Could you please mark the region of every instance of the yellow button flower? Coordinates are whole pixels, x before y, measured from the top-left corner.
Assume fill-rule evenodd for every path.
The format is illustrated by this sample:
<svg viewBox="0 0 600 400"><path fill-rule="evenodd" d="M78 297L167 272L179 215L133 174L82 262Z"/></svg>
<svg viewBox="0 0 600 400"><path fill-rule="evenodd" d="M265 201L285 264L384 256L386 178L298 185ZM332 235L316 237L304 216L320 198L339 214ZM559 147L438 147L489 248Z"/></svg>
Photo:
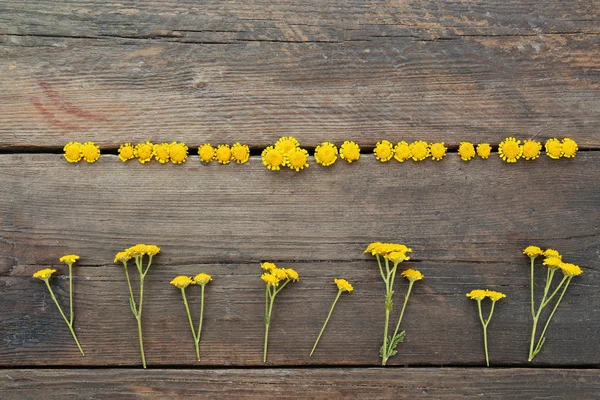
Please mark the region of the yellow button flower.
<svg viewBox="0 0 600 400"><path fill-rule="evenodd" d="M562 142L555 138L551 138L546 141L545 146L546 155L551 158L554 159L558 159L562 157L564 153L563 154Z"/></svg>
<svg viewBox="0 0 600 400"><path fill-rule="evenodd" d="M178 276L171 281L170 280L170 284L180 289L183 289L187 287L193 283L192 279L190 277L186 276Z"/></svg>
<svg viewBox="0 0 600 400"><path fill-rule="evenodd" d="M294 170L297 172L309 166L307 162L309 154L305 149L297 148L293 148L288 154L286 159L286 163L289 168Z"/></svg>
<svg viewBox="0 0 600 400"><path fill-rule="evenodd" d="M463 161L468 161L472 159L475 155L475 149L473 144L469 142L460 142L459 146L458 153L460 157Z"/></svg>
<svg viewBox="0 0 600 400"><path fill-rule="evenodd" d="M446 155L447 149L444 144L444 142L439 142L441 143L432 143L430 146L430 151L432 159L436 161L440 161Z"/></svg>
<svg viewBox="0 0 600 400"><path fill-rule="evenodd" d="M342 291L351 292L353 291L353 287L347 280L343 279L334 279L334 283L335 283L338 289L338 290Z"/></svg>
<svg viewBox="0 0 600 400"><path fill-rule="evenodd" d="M578 147L577 143L573 140L569 138L564 138L562 141L562 145L563 157L568 158L574 158L578 150Z"/></svg>
<svg viewBox="0 0 600 400"><path fill-rule="evenodd" d="M581 275L583 273L582 269L578 266L574 264L568 263L563 263L559 266L561 270L565 276L570 277Z"/></svg>
<svg viewBox="0 0 600 400"><path fill-rule="evenodd" d="M263 273L261 276L261 278L266 284L270 286L277 287L279 284L279 279L270 273Z"/></svg>
<svg viewBox="0 0 600 400"><path fill-rule="evenodd" d="M340 148L339 153L341 158L349 163L359 160L360 156L360 149L359 145L352 141L345 141Z"/></svg>
<svg viewBox="0 0 600 400"><path fill-rule="evenodd" d="M205 273L200 273L193 278L193 283L199 285L205 285L211 281L212 281L212 277L209 275Z"/></svg>
<svg viewBox="0 0 600 400"><path fill-rule="evenodd" d="M52 274L56 272L56 270L54 269L48 268L37 271L33 275L33 277L42 280L48 280L51 276Z"/></svg>
<svg viewBox="0 0 600 400"><path fill-rule="evenodd" d="M522 155L525 160L534 160L539 158L541 152L542 146L540 142L533 140L524 140L522 148Z"/></svg>
<svg viewBox="0 0 600 400"><path fill-rule="evenodd" d="M376 159L381 162L386 162L390 160L394 155L394 148L391 142L385 140L376 143L374 150L374 154Z"/></svg>
<svg viewBox="0 0 600 400"><path fill-rule="evenodd" d="M59 261L64 263L68 265L71 264L75 263L76 261L80 259L79 255L71 254L69 255L65 255L61 257L60 257Z"/></svg>
<svg viewBox="0 0 600 400"><path fill-rule="evenodd" d="M279 280L284 280L288 279L288 276L284 268L275 268L270 271L270 274L277 278Z"/></svg>
<svg viewBox="0 0 600 400"><path fill-rule="evenodd" d="M269 262L265 262L261 264L261 268L266 271L269 272L276 268L277 268L276 264Z"/></svg>
<svg viewBox="0 0 600 400"><path fill-rule="evenodd" d="M316 147L314 155L316 162L323 166L329 166L335 163L337 159L338 149L334 144L328 142L324 142Z"/></svg>
<svg viewBox="0 0 600 400"><path fill-rule="evenodd" d="M393 252L386 253L383 257L395 264L399 263L403 261L406 261L410 259L410 257L406 255L406 251L391 251Z"/></svg>
<svg viewBox="0 0 600 400"><path fill-rule="evenodd" d="M293 137L289 136L285 137L282 137L275 143L274 148L280 151L285 155L287 156L291 151L299 146L299 142Z"/></svg>
<svg viewBox="0 0 600 400"><path fill-rule="evenodd" d="M147 141L148 142L137 144L134 149L134 154L138 161L143 164L148 162L152 160L154 147L151 142Z"/></svg>
<svg viewBox="0 0 600 400"><path fill-rule="evenodd" d="M65 159L70 163L75 163L80 161L83 157L82 152L82 144L78 142L69 142L63 147L64 155Z"/></svg>
<svg viewBox="0 0 600 400"><path fill-rule="evenodd" d="M478 156L483 159L488 159L491 153L492 148L490 144L486 143L481 143L477 145L477 150L476 148L477 154Z"/></svg>
<svg viewBox="0 0 600 400"><path fill-rule="evenodd" d="M89 163L92 163L98 160L100 156L100 147L96 145L92 142L86 142L82 145L81 150L82 158Z"/></svg>
<svg viewBox="0 0 600 400"><path fill-rule="evenodd" d="M412 282L416 281L421 280L425 277L423 275L420 271L413 269L407 269L401 273L402 276L406 278L410 281Z"/></svg>
<svg viewBox="0 0 600 400"><path fill-rule="evenodd" d="M135 158L133 145L130 143L126 143L119 146L118 153L119 153L118 158L123 162L125 162L131 159Z"/></svg>
<svg viewBox="0 0 600 400"><path fill-rule="evenodd" d="M281 151L277 149L272 146L269 146L263 150L261 155L263 164L270 170L280 170L281 166L285 164L286 160L285 154Z"/></svg>
<svg viewBox="0 0 600 400"><path fill-rule="evenodd" d="M562 262L561 258L555 257L548 257L543 261L543 265L548 267L552 269L560 268L562 264Z"/></svg>
<svg viewBox="0 0 600 400"><path fill-rule="evenodd" d="M200 146L199 145L198 152L201 161L205 162L209 163L208 162L212 161L215 157L216 149L212 146L207 143Z"/></svg>
<svg viewBox="0 0 600 400"><path fill-rule="evenodd" d="M468 297L474 300L480 301L487 297L487 293L486 290L478 289L474 290L473 290L465 295Z"/></svg>
<svg viewBox="0 0 600 400"><path fill-rule="evenodd" d="M150 255L148 256L153 256L159 253L161 249L158 246L154 245L145 245L145 254Z"/></svg>
<svg viewBox="0 0 600 400"><path fill-rule="evenodd" d="M488 290L486 288L485 293L486 291L486 296L491 299L492 302L495 302L503 298L506 298L506 295L500 292Z"/></svg>
<svg viewBox="0 0 600 400"><path fill-rule="evenodd" d="M130 260L131 258L131 257L127 251L123 251L117 253L114 258L114 263L120 262L124 263Z"/></svg>
<svg viewBox="0 0 600 400"><path fill-rule="evenodd" d="M232 158L232 154L230 146L227 144L220 144L217 148L215 154L215 159L221 164L226 165L230 163Z"/></svg>
<svg viewBox="0 0 600 400"><path fill-rule="evenodd" d="M402 163L403 162L411 158L412 156L410 146L407 142L403 141L397 143L393 150L393 156L397 161Z"/></svg>
<svg viewBox="0 0 600 400"><path fill-rule="evenodd" d="M415 141L410 144L410 148L413 161L421 161L429 157L430 153L429 145L425 141L419 140L421 141Z"/></svg>
<svg viewBox="0 0 600 400"><path fill-rule="evenodd" d="M188 147L182 142L172 142L169 146L169 153L172 164L181 164L185 162L188 156Z"/></svg>
<svg viewBox="0 0 600 400"><path fill-rule="evenodd" d="M144 244L137 244L125 250L127 253L130 258L139 257L145 255L147 250L147 246Z"/></svg>
<svg viewBox="0 0 600 400"><path fill-rule="evenodd" d="M545 257L553 257L557 258L562 259L562 255L556 250L551 248L548 248L542 252L542 255Z"/></svg>
<svg viewBox="0 0 600 400"><path fill-rule="evenodd" d="M237 142L231 146L231 155L232 159L236 161L236 163L240 164L244 164L245 163L249 160L250 152L249 148L247 145Z"/></svg>
<svg viewBox="0 0 600 400"><path fill-rule="evenodd" d="M522 155L523 149L520 145L521 141L512 137L508 137L503 141L499 145L498 154L502 160L508 163L515 163Z"/></svg>
<svg viewBox="0 0 600 400"><path fill-rule="evenodd" d="M287 278L294 282L298 281L299 279L299 275L295 270L290 268L286 268L285 271Z"/></svg>
<svg viewBox="0 0 600 400"><path fill-rule="evenodd" d="M524 249L523 254L528 255L526 256L532 257L534 258L543 254L543 252L541 248L537 246L529 246Z"/></svg>
<svg viewBox="0 0 600 400"><path fill-rule="evenodd" d="M169 162L170 156L170 144L166 143L161 143L163 144L154 144L153 151L154 156L156 160L160 162L162 164Z"/></svg>

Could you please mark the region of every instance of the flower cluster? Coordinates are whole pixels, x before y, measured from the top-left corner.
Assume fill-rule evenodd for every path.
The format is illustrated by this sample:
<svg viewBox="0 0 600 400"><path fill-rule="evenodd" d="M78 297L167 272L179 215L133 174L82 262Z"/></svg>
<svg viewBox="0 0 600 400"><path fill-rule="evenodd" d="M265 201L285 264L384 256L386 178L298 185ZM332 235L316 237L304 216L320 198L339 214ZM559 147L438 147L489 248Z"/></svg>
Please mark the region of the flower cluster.
<svg viewBox="0 0 600 400"><path fill-rule="evenodd" d="M220 164L226 165L233 161L239 164L244 164L249 160L250 152L248 145L237 142L232 145L226 144L220 144L214 148L210 143L201 144L198 148L198 154L201 162L208 163L212 161L216 161Z"/></svg>
<svg viewBox="0 0 600 400"><path fill-rule="evenodd" d="M186 162L188 154L188 147L182 142L161 143L155 144L148 141L147 142L135 144L127 143L121 145L118 150L118 157L122 162L126 162L135 158L142 164L149 162L154 159L160 163L163 164L170 162L174 164L181 164Z"/></svg>
<svg viewBox="0 0 600 400"><path fill-rule="evenodd" d="M491 320L494 310L495 304L497 301L506 297L506 295L500 292L488 290L489 289L475 289L465 295L469 298L477 301L478 305L479 316L481 323L483 327L484 337L484 346L485 352L486 364L489 368L488 342L487 337L487 328ZM482 311L482 306L481 301L488 297L492 302L488 317L484 319Z"/></svg>
<svg viewBox="0 0 600 400"><path fill-rule="evenodd" d="M100 156L100 149L97 145L92 142L87 142L83 143L77 142L70 142L65 145L63 149L64 153L64 158L70 163L76 163L82 160L84 160L89 163L92 163L98 160Z"/></svg>

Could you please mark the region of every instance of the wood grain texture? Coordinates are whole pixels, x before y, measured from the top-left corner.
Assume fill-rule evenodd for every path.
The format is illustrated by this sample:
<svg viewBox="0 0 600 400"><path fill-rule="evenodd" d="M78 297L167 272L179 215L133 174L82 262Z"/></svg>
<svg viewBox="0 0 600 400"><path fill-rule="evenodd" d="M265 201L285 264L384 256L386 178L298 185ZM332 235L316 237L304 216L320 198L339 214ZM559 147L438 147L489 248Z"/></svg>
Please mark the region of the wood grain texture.
<svg viewBox="0 0 600 400"><path fill-rule="evenodd" d="M214 398L291 398L330 399L334 398L407 399L426 399L455 400L473 397L511 400L539 398L548 399L578 398L591 400L600 398L600 372L596 370L532 369L432 369L416 368L358 369L345 368L341 369L273 369L163 370L134 371L130 370L0 370L0 392L5 400L52 399L79 399L83 398L104 399L167 399L175 397Z"/></svg>
<svg viewBox="0 0 600 400"><path fill-rule="evenodd" d="M554 161L544 158L531 163L503 164L495 155L488 161L461 162L455 153L441 162L379 164L370 155L351 165L339 163L327 169L313 165L301 174L268 172L255 156L246 165L201 165L196 158L182 166L132 163L123 164L114 156L104 156L95 164L68 164L58 155L1 155L0 164L1 263L1 302L6 305L0 317L0 364L4 366L29 365L138 365L134 318L129 314L123 268L110 263L115 252L137 242L155 242L164 248L148 278L144 323L149 365L261 365L264 301L264 287L258 276L260 260L272 260L297 269L303 278L278 297L271 334L269 361L272 365L334 364L347 365L377 365L383 321L383 288L374 259L362 254L367 243L376 240L405 242L413 248L414 259L406 265L421 269L427 279L417 284L405 318L408 336L393 365L482 365L481 332L474 305L463 294L476 287L496 288L509 294L496 311L490 336L493 365L600 365L598 296L600 201L598 152L582 152L573 160ZM530 326L528 263L520 251L529 244L558 248L568 260L583 266L585 272L572 285L548 333L547 345L532 364L526 362ZM57 264L59 255L75 252L83 257L76 271L77 330L88 356L80 358L42 283L30 277L38 267ZM176 275L203 271L216 276L209 288L201 364L194 361L193 348L179 293L167 283ZM313 359L307 356L335 294L332 278L342 276L355 283L356 291L341 300ZM52 283L64 305L66 280L57 277ZM397 282L397 305L407 285ZM191 302L197 306L198 294L192 291Z"/></svg>

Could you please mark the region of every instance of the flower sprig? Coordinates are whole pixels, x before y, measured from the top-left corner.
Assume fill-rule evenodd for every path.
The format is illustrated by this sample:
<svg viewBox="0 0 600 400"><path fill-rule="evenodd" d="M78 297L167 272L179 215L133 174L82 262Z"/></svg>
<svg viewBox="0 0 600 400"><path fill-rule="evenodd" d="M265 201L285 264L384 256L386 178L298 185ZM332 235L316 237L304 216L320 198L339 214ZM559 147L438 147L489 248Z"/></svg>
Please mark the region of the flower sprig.
<svg viewBox="0 0 600 400"><path fill-rule="evenodd" d="M269 328L272 316L273 307L274 301L278 293L290 282L295 282L299 280L299 276L297 272L290 268L279 268L273 263L269 262L265 262L260 265L263 271L261 278L266 283L265 308L265 314L264 318L265 326L264 349L263 362L266 362L267 358Z"/></svg>
<svg viewBox="0 0 600 400"><path fill-rule="evenodd" d="M486 364L489 368L488 342L487 337L487 328L491 320L494 311L495 303L499 300L506 297L506 295L500 292L488 290L489 289L475 289L466 294L467 297L477 301L478 307L479 317L483 328L484 338L484 346L485 352ZM488 297L492 302L492 304L487 318L483 317L481 301Z"/></svg>
<svg viewBox="0 0 600 400"><path fill-rule="evenodd" d="M143 368L147 368L143 344L142 321L142 314L144 294L144 280L152 264L153 257L160 252L160 248L155 245L137 244L115 255L114 262L121 262L124 266L129 292L129 301L131 310L137 322L139 342ZM132 287L128 269L128 262L133 258L139 274L139 298L138 303L136 303ZM148 257L146 265L144 267L144 256Z"/></svg>

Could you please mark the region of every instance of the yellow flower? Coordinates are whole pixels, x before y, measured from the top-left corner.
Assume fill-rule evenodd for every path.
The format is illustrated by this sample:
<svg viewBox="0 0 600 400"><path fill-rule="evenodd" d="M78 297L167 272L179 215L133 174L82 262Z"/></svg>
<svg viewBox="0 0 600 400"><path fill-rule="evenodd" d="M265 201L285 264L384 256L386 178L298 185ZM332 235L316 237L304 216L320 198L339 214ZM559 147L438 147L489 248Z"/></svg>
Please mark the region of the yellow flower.
<svg viewBox="0 0 600 400"><path fill-rule="evenodd" d="M89 163L92 163L98 160L100 156L100 148L92 142L86 142L82 145L81 150L82 158Z"/></svg>
<svg viewBox="0 0 600 400"><path fill-rule="evenodd" d="M365 251L365 253L369 252L373 255L380 255L385 256L391 253L397 252L398 253L404 253L411 252L413 250L402 244L388 243L374 242L369 245ZM405 261L409 259L408 257L405 257Z"/></svg>
<svg viewBox="0 0 600 400"><path fill-rule="evenodd" d="M54 269L48 268L37 271L33 275L33 277L36 278L43 280L48 280L52 274L56 272L56 270Z"/></svg>
<svg viewBox="0 0 600 400"><path fill-rule="evenodd" d="M345 160L349 163L359 160L360 156L360 149L359 145L352 141L344 141L339 150L340 157Z"/></svg>
<svg viewBox="0 0 600 400"><path fill-rule="evenodd" d="M469 142L460 142L459 146L458 153L460 157L463 161L468 161L472 159L475 155L475 149L473 144Z"/></svg>
<svg viewBox="0 0 600 400"><path fill-rule="evenodd" d="M207 143L202 145L198 148L198 152L200 159L204 162L208 162L212 161L215 157L216 149L209 144Z"/></svg>
<svg viewBox="0 0 600 400"><path fill-rule="evenodd" d="M480 301L487 297L487 291L485 290L479 289L475 289L477 290L473 290L465 295L468 297L474 300Z"/></svg>
<svg viewBox="0 0 600 400"><path fill-rule="evenodd" d="M561 268L562 262L561 258L555 257L548 257L543 262L543 264L551 269Z"/></svg>
<svg viewBox="0 0 600 400"><path fill-rule="evenodd" d="M415 282L416 281L421 280L425 277L423 275L420 271L413 269L407 269L401 273L402 276L406 278L411 282Z"/></svg>
<svg viewBox="0 0 600 400"><path fill-rule="evenodd" d="M134 149L134 154L138 161L143 164L148 162L152 159L154 146L151 142L147 141L148 142L137 144Z"/></svg>
<svg viewBox="0 0 600 400"><path fill-rule="evenodd" d="M314 155L315 161L323 166L329 166L335 163L337 159L338 149L334 144L328 142L324 142L316 147Z"/></svg>
<svg viewBox="0 0 600 400"><path fill-rule="evenodd" d="M147 250L147 246L144 244L137 244L125 250L129 257L133 258L135 257L139 257L145 255Z"/></svg>
<svg viewBox="0 0 600 400"><path fill-rule="evenodd" d="M399 263L403 261L406 261L410 259L410 257L406 255L406 252L400 251L393 251L384 255L384 258L388 259L390 261L395 264Z"/></svg>
<svg viewBox="0 0 600 400"><path fill-rule="evenodd" d="M277 268L275 264L270 262L265 262L261 264L261 268L266 271L269 272L276 268Z"/></svg>
<svg viewBox="0 0 600 400"><path fill-rule="evenodd" d="M397 143L393 150L394 157L397 161L402 163L403 162L411 158L412 156L410 145L404 141L402 141Z"/></svg>
<svg viewBox="0 0 600 400"><path fill-rule="evenodd" d="M83 156L82 153L82 144L78 142L69 142L63 147L64 155L65 159L70 163L75 163L80 161Z"/></svg>
<svg viewBox="0 0 600 400"><path fill-rule="evenodd" d="M517 161L521 157L523 153L523 149L520 145L521 141L512 137L508 137L503 141L499 145L498 154L502 160L508 163L513 163Z"/></svg>
<svg viewBox="0 0 600 400"><path fill-rule="evenodd" d="M172 164L181 164L185 162L187 158L188 154L188 147L182 142L172 142L169 146L169 152Z"/></svg>
<svg viewBox="0 0 600 400"><path fill-rule="evenodd" d="M116 254L113 262L121 262L123 263L128 261L132 258L131 257L127 251L121 251L123 252L119 252Z"/></svg>
<svg viewBox="0 0 600 400"><path fill-rule="evenodd" d="M288 279L288 276L285 270L286 269L279 268L275 268L270 271L270 274L277 278L279 280L284 280Z"/></svg>
<svg viewBox="0 0 600 400"><path fill-rule="evenodd" d="M539 158L541 152L542 146L540 142L533 140L524 140L522 148L522 155L525 160L534 160Z"/></svg>
<svg viewBox="0 0 600 400"><path fill-rule="evenodd" d="M293 137L289 136L285 137L280 137L277 141L274 146L274 148L280 151L285 155L287 155L294 149L299 146L299 142Z"/></svg>
<svg viewBox="0 0 600 400"><path fill-rule="evenodd" d="M377 254L378 253L378 249L384 244L380 242L372 242L374 243L370 243L364 252L365 253L370 253L373 255Z"/></svg>
<svg viewBox="0 0 600 400"><path fill-rule="evenodd" d="M150 255L148 256L153 256L159 253L161 249L158 246L154 245L145 245L145 254Z"/></svg>
<svg viewBox="0 0 600 400"><path fill-rule="evenodd" d="M558 251L554 249L548 248L542 252L542 255L548 258L551 257L562 259L562 257Z"/></svg>
<svg viewBox="0 0 600 400"><path fill-rule="evenodd" d="M245 163L249 160L250 152L249 148L247 145L237 142L231 146L231 155L232 159L236 161L236 163L241 164Z"/></svg>
<svg viewBox="0 0 600 400"><path fill-rule="evenodd" d="M279 279L273 275L269 273L263 273L261 276L261 278L266 284L270 286L277 287L279 284Z"/></svg>
<svg viewBox="0 0 600 400"><path fill-rule="evenodd" d="M446 155L447 149L444 144L444 142L440 142L442 143L433 143L430 145L430 149L431 155L433 160L438 161L442 160L442 158Z"/></svg>
<svg viewBox="0 0 600 400"><path fill-rule="evenodd" d="M558 159L562 157L564 153L563 152L563 147L561 141L555 138L551 138L546 141L545 146L546 155L551 158L554 159Z"/></svg>
<svg viewBox="0 0 600 400"><path fill-rule="evenodd" d="M394 147L391 142L385 140L376 143L374 150L374 154L376 159L381 162L386 162L390 160L394 155Z"/></svg>
<svg viewBox="0 0 600 400"><path fill-rule="evenodd" d="M68 265L71 264L75 263L76 261L80 259L79 255L71 254L69 255L65 255L61 257L60 257L59 261L64 263Z"/></svg>
<svg viewBox="0 0 600 400"><path fill-rule="evenodd" d="M486 296L490 298L493 302L495 302L501 299L506 297L506 295L500 292L488 290L486 288L485 293L486 291Z"/></svg>
<svg viewBox="0 0 600 400"><path fill-rule="evenodd" d="M298 148L294 148L289 152L287 156L286 163L290 169L292 169L297 172L309 166L307 162L309 154L305 149Z"/></svg>
<svg viewBox="0 0 600 400"><path fill-rule="evenodd" d="M564 275L568 277L577 276L583 273L582 269L578 266L574 264L568 263L562 263L560 267Z"/></svg>
<svg viewBox="0 0 600 400"><path fill-rule="evenodd" d="M192 280L190 277L186 276L178 276L171 281L170 280L170 284L180 289L186 288L187 287L194 282Z"/></svg>
<svg viewBox="0 0 600 400"><path fill-rule="evenodd" d="M218 144L215 154L215 159L221 164L226 165L230 163L232 158L232 154L230 146L227 144L220 144L219 146Z"/></svg>
<svg viewBox="0 0 600 400"><path fill-rule="evenodd" d="M524 254L530 257L534 258L543 254L543 251L537 246L529 246L524 249L523 254Z"/></svg>
<svg viewBox="0 0 600 400"><path fill-rule="evenodd" d="M481 143L477 145L477 147L476 151L478 156L483 159L488 159L491 153L492 148L490 144L486 143Z"/></svg>
<svg viewBox="0 0 600 400"><path fill-rule="evenodd" d="M133 145L130 143L121 144L118 150L119 156L118 154L119 159L123 162L125 162L131 159L135 158Z"/></svg>
<svg viewBox="0 0 600 400"><path fill-rule="evenodd" d="M295 270L290 268L287 268L284 270L287 276L287 279L289 279L294 282L299 280L299 275Z"/></svg>
<svg viewBox="0 0 600 400"><path fill-rule="evenodd" d="M261 155L263 164L270 170L280 170L280 167L286 162L285 154L281 151L277 149L272 146L269 146L263 150Z"/></svg>
<svg viewBox="0 0 600 400"><path fill-rule="evenodd" d="M338 290L343 291L351 292L353 291L353 287L347 280L343 279L334 279L334 282L337 286Z"/></svg>
<svg viewBox="0 0 600 400"><path fill-rule="evenodd" d="M212 281L212 277L209 275L205 273L200 273L193 278L193 282L194 284L205 285L209 282Z"/></svg>
<svg viewBox="0 0 600 400"><path fill-rule="evenodd" d="M162 164L164 164L168 162L170 158L170 145L167 143L164 143L160 144L154 144L153 149L154 158Z"/></svg>
<svg viewBox="0 0 600 400"><path fill-rule="evenodd" d="M562 141L562 145L563 157L568 158L574 158L578 150L578 147L577 143L573 140L569 138L564 138Z"/></svg>
<svg viewBox="0 0 600 400"><path fill-rule="evenodd" d="M412 159L415 161L421 161L429 157L430 153L429 145L425 141L419 140L421 141L416 141L410 144L410 150L412 154Z"/></svg>

